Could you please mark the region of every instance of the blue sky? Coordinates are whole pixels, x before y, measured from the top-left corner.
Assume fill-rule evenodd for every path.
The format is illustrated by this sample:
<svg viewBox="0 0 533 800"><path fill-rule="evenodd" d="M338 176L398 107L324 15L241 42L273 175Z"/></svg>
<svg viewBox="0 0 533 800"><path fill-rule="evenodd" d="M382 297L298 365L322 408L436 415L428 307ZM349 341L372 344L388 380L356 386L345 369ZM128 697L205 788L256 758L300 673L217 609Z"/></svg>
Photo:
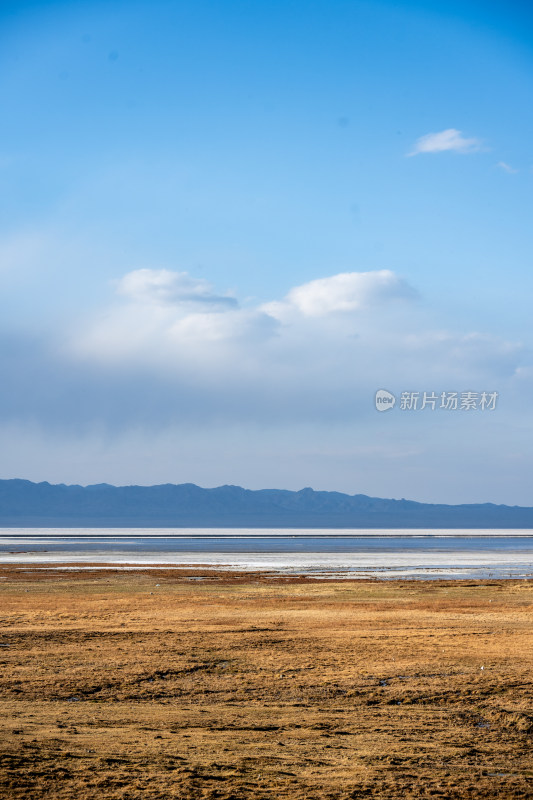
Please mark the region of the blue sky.
<svg viewBox="0 0 533 800"><path fill-rule="evenodd" d="M327 489L445 502L486 501L531 504L531 354L533 122L533 17L524 3L360 2L80 2L5 2L0 13L0 282L0 365L5 379L0 391L0 476L54 481L131 483L182 482ZM475 414L376 413L372 398L376 389L499 391L498 410Z"/></svg>

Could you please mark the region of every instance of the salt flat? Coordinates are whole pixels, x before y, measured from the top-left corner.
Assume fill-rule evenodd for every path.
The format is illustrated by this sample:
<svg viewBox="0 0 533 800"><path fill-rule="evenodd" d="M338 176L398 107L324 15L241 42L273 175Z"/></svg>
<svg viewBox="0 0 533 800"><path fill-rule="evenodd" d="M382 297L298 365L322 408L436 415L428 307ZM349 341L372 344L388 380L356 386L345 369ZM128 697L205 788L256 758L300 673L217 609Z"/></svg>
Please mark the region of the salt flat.
<svg viewBox="0 0 533 800"><path fill-rule="evenodd" d="M0 563L75 565L77 569L94 563L120 566L125 569L134 566L202 566L209 570L267 571L277 574L314 576L328 578L372 577L399 578L466 578L470 577L533 578L533 531L397 531L362 531L307 530L303 531L230 529L174 529L148 533L143 529L114 530L72 529L62 531L35 529L22 532L11 529L0 535Z"/></svg>

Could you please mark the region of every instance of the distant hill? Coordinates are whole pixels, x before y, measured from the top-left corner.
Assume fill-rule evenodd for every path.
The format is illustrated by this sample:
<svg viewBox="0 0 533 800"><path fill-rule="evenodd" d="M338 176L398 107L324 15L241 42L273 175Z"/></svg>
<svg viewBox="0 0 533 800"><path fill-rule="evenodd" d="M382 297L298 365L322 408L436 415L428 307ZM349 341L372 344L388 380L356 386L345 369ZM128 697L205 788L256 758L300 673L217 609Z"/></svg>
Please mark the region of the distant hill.
<svg viewBox="0 0 533 800"><path fill-rule="evenodd" d="M335 492L317 491L307 488L297 491L266 489L251 491L233 485L204 489L193 484L115 487L107 484L87 486L41 483L16 479L0 481L0 527L195 527L356 528L533 528L533 508L490 504L444 505L375 498L360 494L350 495Z"/></svg>

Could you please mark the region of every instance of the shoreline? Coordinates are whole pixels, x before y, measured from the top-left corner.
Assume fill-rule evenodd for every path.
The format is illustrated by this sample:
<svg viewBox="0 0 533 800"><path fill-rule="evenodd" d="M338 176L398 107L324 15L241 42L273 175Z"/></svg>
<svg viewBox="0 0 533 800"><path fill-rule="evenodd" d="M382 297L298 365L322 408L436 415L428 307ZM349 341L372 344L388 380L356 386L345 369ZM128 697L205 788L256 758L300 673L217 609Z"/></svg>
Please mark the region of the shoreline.
<svg viewBox="0 0 533 800"><path fill-rule="evenodd" d="M326 573L322 576L311 574L292 573L288 574L273 570L240 570L236 568L219 569L208 563L201 565L136 564L126 565L110 564L106 562L57 564L56 562L33 564L25 562L9 563L0 562L0 580L20 579L36 582L43 580L59 580L65 578L76 580L96 578L157 577L167 581L194 580L227 583L231 584L235 582L256 584L260 582L291 584L329 584L333 583L354 584L366 583L379 585L393 581L398 584L413 585L419 586L426 583L433 586L453 584L481 585L518 584L529 583L533 577L452 577L448 578L439 576L433 578L404 576L392 577L375 577L364 575L359 576L351 574L340 577L334 573Z"/></svg>
<svg viewBox="0 0 533 800"><path fill-rule="evenodd" d="M457 568L448 570L421 568L418 575L413 570L405 571L392 568L352 571L347 569L343 572L323 570L300 571L296 570L286 571L279 569L241 569L236 566L214 566L210 563L200 564L134 564L70 562L66 564L27 561L6 563L0 561L0 581L17 575L37 578L58 575L83 576L157 575L162 578L202 581L248 581L254 583L261 581L291 583L333 583L340 582L344 584L365 582L372 583L397 582L404 583L473 583L480 584L502 582L520 583L533 581L533 572L529 568L522 573L504 575L485 569L464 568L464 574L458 574Z"/></svg>
<svg viewBox="0 0 533 800"><path fill-rule="evenodd" d="M347 583L364 581L387 582L413 582L510 581L527 582L533 580L533 565L530 561L477 565L471 564L436 566L383 565L379 567L347 565L341 559L334 566L325 564L324 554L317 554L316 561L306 564L273 562L245 559L238 563L225 563L222 559L201 560L178 562L174 554L170 562L162 563L155 560L138 558L135 562L127 558L92 562L91 556L78 561L72 557L49 559L43 552L36 557L30 553L29 557L21 558L21 553L13 552L0 557L0 580L15 573L56 574L67 573L73 575L77 573L140 574L149 572L176 576L188 574L194 580L220 579L237 575L246 577L252 581L263 580L339 582Z"/></svg>

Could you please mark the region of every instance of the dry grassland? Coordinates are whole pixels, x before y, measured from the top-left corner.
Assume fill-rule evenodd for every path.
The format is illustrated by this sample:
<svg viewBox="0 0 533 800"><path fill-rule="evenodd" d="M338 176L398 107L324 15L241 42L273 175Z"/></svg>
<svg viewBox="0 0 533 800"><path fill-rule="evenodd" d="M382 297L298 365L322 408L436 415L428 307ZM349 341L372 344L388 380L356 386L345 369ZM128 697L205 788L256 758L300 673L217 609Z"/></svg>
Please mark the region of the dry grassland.
<svg viewBox="0 0 533 800"><path fill-rule="evenodd" d="M533 583L525 581L450 582L412 582L273 580L257 575L217 575L205 581L190 579L209 573L181 570L99 571L77 574L0 568L0 796L7 798L98 800L246 799L395 798L533 798L533 636Z"/></svg>

